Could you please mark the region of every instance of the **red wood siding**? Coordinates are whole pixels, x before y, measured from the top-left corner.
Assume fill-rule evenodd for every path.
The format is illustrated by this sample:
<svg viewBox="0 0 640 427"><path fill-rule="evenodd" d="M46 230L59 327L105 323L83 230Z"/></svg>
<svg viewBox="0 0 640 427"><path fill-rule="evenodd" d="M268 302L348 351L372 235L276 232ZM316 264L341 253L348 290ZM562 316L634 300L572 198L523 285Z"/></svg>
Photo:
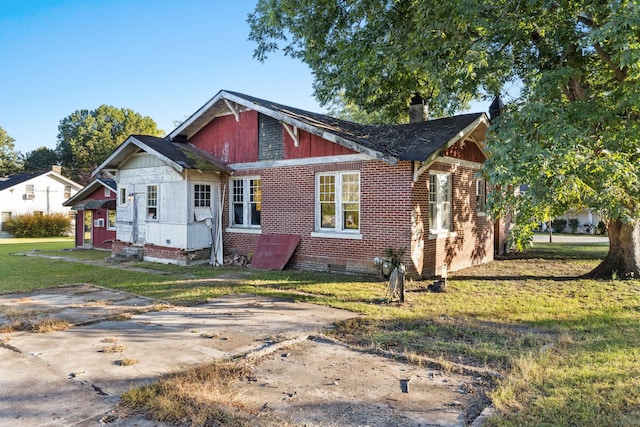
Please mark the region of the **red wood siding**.
<svg viewBox="0 0 640 427"><path fill-rule="evenodd" d="M192 137L189 141L197 147L207 151L220 160L225 163L233 163L254 162L258 160L258 112L251 110L240 113L240 120L237 122L234 115L228 115L217 117Z"/></svg>
<svg viewBox="0 0 640 427"><path fill-rule="evenodd" d="M330 156L348 154L354 154L357 152L302 130L299 130L299 146L295 147L293 140L283 127L284 149L284 159L295 159L312 157Z"/></svg>
<svg viewBox="0 0 640 427"><path fill-rule="evenodd" d="M483 163L486 159L483 153L478 147L476 143L469 141L462 143L459 141L447 149L444 155L450 157L473 162L479 163Z"/></svg>
<svg viewBox="0 0 640 427"><path fill-rule="evenodd" d="M92 248L111 249L116 236L116 230L107 230L107 209L99 209L97 210L92 210L94 219L104 218L105 227L93 227L92 232ZM84 246L84 210L79 210L76 217L75 236L75 242L76 246ZM109 199L114 200L116 199L116 192L112 191L109 196L105 196L105 187L101 186L81 201Z"/></svg>
<svg viewBox="0 0 640 427"><path fill-rule="evenodd" d="M108 249L112 249L112 244L116 237L116 231L107 229L108 222L107 213L107 209L99 209L93 211L93 218L94 220L102 218L104 221L104 227L93 227L92 234L92 247L97 248Z"/></svg>

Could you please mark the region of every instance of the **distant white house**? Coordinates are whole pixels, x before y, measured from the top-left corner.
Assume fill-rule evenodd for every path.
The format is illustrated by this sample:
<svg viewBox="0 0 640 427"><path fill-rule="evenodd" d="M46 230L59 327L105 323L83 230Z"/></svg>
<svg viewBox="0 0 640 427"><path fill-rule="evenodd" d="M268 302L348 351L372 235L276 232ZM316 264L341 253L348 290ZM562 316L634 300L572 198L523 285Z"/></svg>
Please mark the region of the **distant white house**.
<svg viewBox="0 0 640 427"><path fill-rule="evenodd" d="M578 220L578 226L576 230L577 233L591 234L595 234L598 223L603 219L597 211L590 209L570 209L563 215L557 218L567 220L567 225L565 228L565 232L571 232L570 220Z"/></svg>
<svg viewBox="0 0 640 427"><path fill-rule="evenodd" d="M4 229L4 224L14 217L27 214L42 215L54 213L60 213L71 216L71 208L63 206L63 202L70 198L82 189L81 185L61 175L61 166L53 166L50 171L11 175L0 179L0 231Z"/></svg>

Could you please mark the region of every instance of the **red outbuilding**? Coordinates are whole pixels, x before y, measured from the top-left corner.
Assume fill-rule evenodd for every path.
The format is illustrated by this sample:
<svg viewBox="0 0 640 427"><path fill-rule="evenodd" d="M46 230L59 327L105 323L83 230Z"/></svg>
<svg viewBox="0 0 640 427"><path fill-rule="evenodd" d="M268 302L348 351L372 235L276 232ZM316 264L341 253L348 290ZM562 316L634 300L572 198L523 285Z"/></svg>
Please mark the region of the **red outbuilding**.
<svg viewBox="0 0 640 427"><path fill-rule="evenodd" d="M117 188L115 180L104 178L97 178L64 203L63 206L68 206L77 212L75 228L75 243L77 247L111 250L116 236L116 200Z"/></svg>

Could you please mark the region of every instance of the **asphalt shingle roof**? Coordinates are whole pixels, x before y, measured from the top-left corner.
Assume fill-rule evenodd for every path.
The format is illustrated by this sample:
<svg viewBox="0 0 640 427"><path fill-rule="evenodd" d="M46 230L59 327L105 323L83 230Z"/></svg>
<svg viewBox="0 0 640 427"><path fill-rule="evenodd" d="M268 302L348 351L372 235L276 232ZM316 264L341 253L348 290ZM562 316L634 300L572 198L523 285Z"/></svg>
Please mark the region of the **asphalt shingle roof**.
<svg viewBox="0 0 640 427"><path fill-rule="evenodd" d="M50 171L46 171L42 172L36 172L25 174L18 174L12 175L6 178L0 179L0 191L2 191L9 188L27 181L44 174L48 173Z"/></svg>
<svg viewBox="0 0 640 427"><path fill-rule="evenodd" d="M232 91L223 91L254 104L259 105L282 115L336 135L367 148L401 160L423 161L452 139L458 133L483 115L485 113L476 113L459 115L416 123L397 125L364 125L292 107Z"/></svg>
<svg viewBox="0 0 640 427"><path fill-rule="evenodd" d="M230 169L209 153L196 147L189 143L176 143L164 138L145 135L130 135L134 138L141 142L148 147L187 169L213 170L220 171L230 171Z"/></svg>

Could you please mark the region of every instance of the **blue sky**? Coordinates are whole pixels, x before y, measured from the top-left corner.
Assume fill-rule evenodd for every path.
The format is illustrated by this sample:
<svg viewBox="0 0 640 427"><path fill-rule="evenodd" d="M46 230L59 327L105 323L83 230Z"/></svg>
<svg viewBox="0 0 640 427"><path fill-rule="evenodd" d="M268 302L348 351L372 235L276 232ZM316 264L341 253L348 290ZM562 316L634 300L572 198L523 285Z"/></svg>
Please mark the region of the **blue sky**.
<svg viewBox="0 0 640 427"><path fill-rule="evenodd" d="M167 132L173 130L175 120L180 121L194 112L221 89L232 90L316 112L324 111L312 96L312 76L308 66L298 61L274 53L263 64L252 58L254 44L248 41L249 28L245 18L255 5L255 0L1 0L0 5L0 125L15 141L16 149L24 153L43 146L55 149L59 122L78 109L94 109L103 104L130 109L155 120L159 128Z"/></svg>
<svg viewBox="0 0 640 427"><path fill-rule="evenodd" d="M147 0L1 0L0 9L0 126L15 139L16 149L24 153L42 146L54 148L57 142L57 129L61 120L79 109L94 109L103 104L131 109L154 120L166 133L174 129L174 121L183 119L194 112L221 89L233 90L313 111L323 111L312 95L312 74L306 65L281 55L273 55L263 64L252 58L254 43L247 41L249 30L246 18L256 2L252 0Z"/></svg>

